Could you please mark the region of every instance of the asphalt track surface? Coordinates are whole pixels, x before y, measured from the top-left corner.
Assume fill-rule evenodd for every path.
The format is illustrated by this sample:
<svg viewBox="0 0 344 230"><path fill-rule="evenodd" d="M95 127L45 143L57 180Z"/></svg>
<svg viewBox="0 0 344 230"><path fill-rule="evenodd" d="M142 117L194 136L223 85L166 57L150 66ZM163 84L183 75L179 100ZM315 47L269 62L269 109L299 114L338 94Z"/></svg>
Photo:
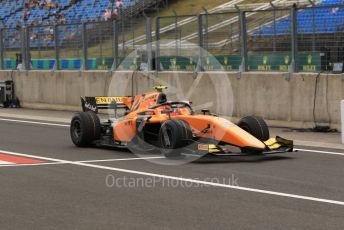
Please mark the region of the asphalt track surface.
<svg viewBox="0 0 344 230"><path fill-rule="evenodd" d="M9 121L1 119L0 124L0 179L1 183L0 198L0 229L344 229L344 150L299 147L300 151L268 157L235 158L223 160L209 160L177 166L167 166L155 164L139 158L130 152L110 149L76 148L71 142L67 125L52 125L48 122L40 123ZM1 164L1 162L14 158L37 160L36 163Z"/></svg>

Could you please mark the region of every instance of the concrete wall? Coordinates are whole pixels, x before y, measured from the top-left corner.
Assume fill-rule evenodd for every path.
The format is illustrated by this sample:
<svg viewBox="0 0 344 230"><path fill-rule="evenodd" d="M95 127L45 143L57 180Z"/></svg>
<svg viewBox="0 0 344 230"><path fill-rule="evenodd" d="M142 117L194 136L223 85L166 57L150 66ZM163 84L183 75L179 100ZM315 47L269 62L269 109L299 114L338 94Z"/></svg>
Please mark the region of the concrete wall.
<svg viewBox="0 0 344 230"><path fill-rule="evenodd" d="M149 75L135 74L133 79L131 72L118 72L114 73L104 72L87 72L65 71L52 72L48 71L13 72L9 71L0 71L0 80L7 80L13 78L16 84L16 93L22 103L23 107L33 108L67 110L80 110L80 96L119 95L131 95L133 89L134 94L152 91L153 86L159 84L168 85L167 95L174 100L188 99L192 101L197 110L205 107L224 116L239 117L250 115L258 115L264 117L271 125L295 127L313 127L313 107L317 74L304 73L290 75L290 80L286 80L286 73L266 73L252 72L241 74L240 80L237 73L204 73L197 76L191 73L181 72L165 72L158 75ZM315 120L320 123L331 123L332 127L339 129L340 125L340 102L344 97L344 84L340 75L322 74L318 79L315 112ZM132 89L132 78L134 82Z"/></svg>

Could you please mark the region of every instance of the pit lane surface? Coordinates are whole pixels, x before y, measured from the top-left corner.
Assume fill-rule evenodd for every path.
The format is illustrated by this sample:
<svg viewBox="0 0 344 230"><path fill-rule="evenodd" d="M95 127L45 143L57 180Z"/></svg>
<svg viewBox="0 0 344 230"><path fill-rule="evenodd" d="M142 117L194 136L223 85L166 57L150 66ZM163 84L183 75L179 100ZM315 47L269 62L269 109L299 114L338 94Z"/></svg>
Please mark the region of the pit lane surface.
<svg viewBox="0 0 344 230"><path fill-rule="evenodd" d="M0 193L1 229L182 229L344 229L344 159L343 150L300 147L307 150L270 157L233 158L229 160L209 160L178 166L165 166L151 163L141 159L129 152L103 149L83 149L74 147L70 140L68 127L28 122L22 123L0 120L0 154L43 161L33 164L0 164L0 174L1 188ZM119 179L117 185L112 179ZM138 183L129 185L129 181ZM230 186L220 186L225 183Z"/></svg>

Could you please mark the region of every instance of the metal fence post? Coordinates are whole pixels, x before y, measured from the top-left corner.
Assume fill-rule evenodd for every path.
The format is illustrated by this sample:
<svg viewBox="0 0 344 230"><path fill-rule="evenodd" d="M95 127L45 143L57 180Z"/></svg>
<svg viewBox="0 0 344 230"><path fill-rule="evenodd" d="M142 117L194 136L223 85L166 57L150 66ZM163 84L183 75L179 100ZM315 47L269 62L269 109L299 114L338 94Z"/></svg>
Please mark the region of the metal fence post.
<svg viewBox="0 0 344 230"><path fill-rule="evenodd" d="M291 9L291 37L292 55L292 60L291 65L290 72L296 72L298 71L297 54L297 9L294 5Z"/></svg>
<svg viewBox="0 0 344 230"><path fill-rule="evenodd" d="M26 70L30 70L31 68L31 60L30 43L30 35L29 33L30 31L28 27L26 27L25 35L26 49Z"/></svg>
<svg viewBox="0 0 344 230"><path fill-rule="evenodd" d="M147 59L148 71L151 71L152 69L152 42L151 25L151 19L152 18L148 17L146 19L146 35L147 53Z"/></svg>
<svg viewBox="0 0 344 230"><path fill-rule="evenodd" d="M21 47L21 52L20 50L21 56L21 69L19 70L24 70L25 66L24 68L24 57L25 49L24 34L24 28L22 27L19 29L18 30L20 35ZM17 66L18 66L19 62L18 60Z"/></svg>
<svg viewBox="0 0 344 230"><path fill-rule="evenodd" d="M124 13L123 8L120 8L119 15L120 15L119 19L120 17L121 27L122 43L122 50L125 50L126 41L125 32L124 33L125 27L125 17Z"/></svg>
<svg viewBox="0 0 344 230"><path fill-rule="evenodd" d="M22 70L29 70L29 66L28 44L27 28L26 27L22 27L19 31L20 32L21 42L21 46L22 64Z"/></svg>
<svg viewBox="0 0 344 230"><path fill-rule="evenodd" d="M156 70L159 71L160 71L160 19L158 16L156 19L156 52L155 56Z"/></svg>
<svg viewBox="0 0 344 230"><path fill-rule="evenodd" d="M29 27L26 27L25 35L26 49L26 70L30 70L31 68L31 54L30 50L31 52L30 43L30 31Z"/></svg>
<svg viewBox="0 0 344 230"><path fill-rule="evenodd" d="M209 14L206 8L202 7L205 13L205 29L204 33L205 35L203 39L204 44L203 49L204 47L207 51L208 49L208 39L209 41L208 37L209 21Z"/></svg>
<svg viewBox="0 0 344 230"><path fill-rule="evenodd" d="M178 45L178 37L179 39L178 32L178 16L175 10L173 10L174 18L175 18L174 22L175 30L175 44L176 56L179 56Z"/></svg>
<svg viewBox="0 0 344 230"><path fill-rule="evenodd" d="M315 9L314 7L316 6L314 2L312 0L308 0L312 7L312 52L315 52L315 43L316 45L315 38L316 29L315 20Z"/></svg>
<svg viewBox="0 0 344 230"><path fill-rule="evenodd" d="M4 68L4 53L3 38L3 28L1 28L0 31L0 69L3 70Z"/></svg>
<svg viewBox="0 0 344 230"><path fill-rule="evenodd" d="M87 70L88 69L88 65L87 48L87 41L86 28L87 24L85 23L86 22L82 23L82 40L83 56L83 70Z"/></svg>
<svg viewBox="0 0 344 230"><path fill-rule="evenodd" d="M316 29L315 14L315 10L316 9L312 8L312 52L315 52L316 41L315 40Z"/></svg>
<svg viewBox="0 0 344 230"><path fill-rule="evenodd" d="M55 52L55 64L54 68L55 70L59 70L60 69L59 66L59 38L58 26L57 23L54 27L54 40L55 44L54 48Z"/></svg>
<svg viewBox="0 0 344 230"><path fill-rule="evenodd" d="M249 71L248 70L248 55L247 42L247 38L246 19L246 14L244 11L240 11L239 15L241 39L240 44L241 42L241 48L242 62L240 67L240 71L243 72Z"/></svg>
<svg viewBox="0 0 344 230"><path fill-rule="evenodd" d="M274 32L273 37L273 51L276 52L276 9L274 5L273 5L271 1L270 4L272 6L273 10L273 34Z"/></svg>
<svg viewBox="0 0 344 230"><path fill-rule="evenodd" d="M117 20L113 20L113 26L114 46L113 55L114 53L113 60L113 61L111 69L112 71L116 70L119 64L118 55L118 30L119 32L118 26L118 22Z"/></svg>
<svg viewBox="0 0 344 230"><path fill-rule="evenodd" d="M21 29L22 47L22 70L27 70L26 65L26 27L24 27Z"/></svg>
<svg viewBox="0 0 344 230"><path fill-rule="evenodd" d="M198 41L199 49L198 60L197 67L196 71L199 72L203 71L203 49L204 45L203 36L203 25L202 14L198 15Z"/></svg>

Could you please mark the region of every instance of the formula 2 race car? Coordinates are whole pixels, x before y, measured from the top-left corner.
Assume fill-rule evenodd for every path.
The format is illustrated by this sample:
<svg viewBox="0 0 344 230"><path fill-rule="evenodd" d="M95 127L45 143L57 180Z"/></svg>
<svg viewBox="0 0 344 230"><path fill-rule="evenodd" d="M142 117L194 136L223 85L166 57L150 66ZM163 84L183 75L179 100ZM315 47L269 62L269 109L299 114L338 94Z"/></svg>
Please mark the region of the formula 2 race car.
<svg viewBox="0 0 344 230"><path fill-rule="evenodd" d="M168 157L176 157L183 154L221 155L272 154L293 151L293 142L279 137L270 138L268 126L262 118L253 116L244 117L236 124L211 113L208 109L203 109L200 114L196 114L188 101L168 101L166 95L163 91L164 86L154 87L157 91L135 96L121 97L89 97L81 98L83 112L76 113L71 122L70 129L71 138L74 144L79 147L96 146L118 147L146 151L156 150ZM101 122L97 113L103 109L114 109L116 118ZM117 110L124 110L124 114L117 117Z"/></svg>

